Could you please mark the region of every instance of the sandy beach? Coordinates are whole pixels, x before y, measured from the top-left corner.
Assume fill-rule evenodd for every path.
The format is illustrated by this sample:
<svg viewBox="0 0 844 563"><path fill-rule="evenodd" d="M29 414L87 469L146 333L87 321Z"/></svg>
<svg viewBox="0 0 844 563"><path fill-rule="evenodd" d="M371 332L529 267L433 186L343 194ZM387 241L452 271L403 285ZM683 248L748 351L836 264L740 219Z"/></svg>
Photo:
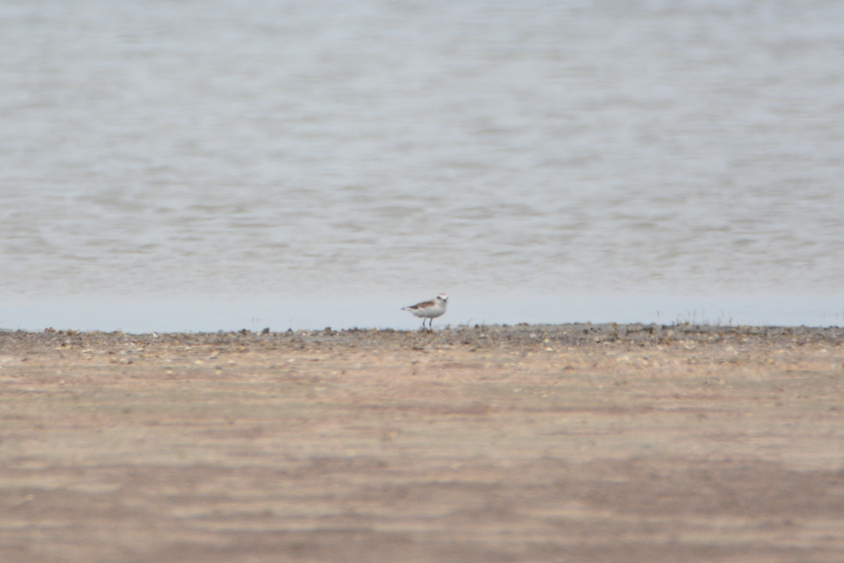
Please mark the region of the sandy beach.
<svg viewBox="0 0 844 563"><path fill-rule="evenodd" d="M449 328L432 333L364 330L271 333L133 334L60 331L0 333L0 562L141 562L412 561L463 562L844 561L844 329L657 325L522 325Z"/></svg>

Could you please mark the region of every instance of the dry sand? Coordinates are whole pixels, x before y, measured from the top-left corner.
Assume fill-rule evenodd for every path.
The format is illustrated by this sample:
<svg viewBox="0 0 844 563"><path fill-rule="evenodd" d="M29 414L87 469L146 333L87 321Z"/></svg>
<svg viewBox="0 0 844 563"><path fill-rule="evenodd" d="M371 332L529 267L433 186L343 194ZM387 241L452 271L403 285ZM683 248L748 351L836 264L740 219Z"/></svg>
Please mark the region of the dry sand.
<svg viewBox="0 0 844 563"><path fill-rule="evenodd" d="M0 332L0 560L4 562L111 562L432 561L442 562L549 561L651 562L658 561L844 561L844 329L607 325L458 327L433 333L385 331L133 335L71 332Z"/></svg>

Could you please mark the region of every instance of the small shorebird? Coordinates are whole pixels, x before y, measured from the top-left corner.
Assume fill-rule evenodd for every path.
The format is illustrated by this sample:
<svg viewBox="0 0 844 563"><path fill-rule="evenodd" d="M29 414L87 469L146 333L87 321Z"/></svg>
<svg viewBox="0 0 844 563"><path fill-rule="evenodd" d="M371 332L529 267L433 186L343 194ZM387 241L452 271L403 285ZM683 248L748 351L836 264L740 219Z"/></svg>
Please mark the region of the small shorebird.
<svg viewBox="0 0 844 563"><path fill-rule="evenodd" d="M429 329L432 330L432 320L442 315L446 312L447 307L448 297L445 293L441 293L436 297L428 301L418 303L414 305L402 308L417 317L423 318L423 322L422 327L425 328L425 320L429 319Z"/></svg>

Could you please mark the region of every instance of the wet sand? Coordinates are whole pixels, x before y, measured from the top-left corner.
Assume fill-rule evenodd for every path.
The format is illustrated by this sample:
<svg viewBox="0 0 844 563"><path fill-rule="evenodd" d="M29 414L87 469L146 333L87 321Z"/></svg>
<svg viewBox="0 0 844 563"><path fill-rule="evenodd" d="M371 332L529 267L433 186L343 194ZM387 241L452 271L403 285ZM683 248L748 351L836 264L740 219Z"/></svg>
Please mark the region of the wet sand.
<svg viewBox="0 0 844 563"><path fill-rule="evenodd" d="M648 562L659 561L844 561L844 329L610 325L467 327L434 332L347 331L133 335L71 332L0 332L0 562L435 561L439 562L554 561Z"/></svg>

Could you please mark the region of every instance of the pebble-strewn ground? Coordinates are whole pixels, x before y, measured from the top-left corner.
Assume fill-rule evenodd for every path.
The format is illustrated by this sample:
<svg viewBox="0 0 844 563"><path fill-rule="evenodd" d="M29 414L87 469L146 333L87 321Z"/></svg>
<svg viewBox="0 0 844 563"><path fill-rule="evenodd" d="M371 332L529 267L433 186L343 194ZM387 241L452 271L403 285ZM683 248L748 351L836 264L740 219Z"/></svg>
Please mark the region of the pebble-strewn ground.
<svg viewBox="0 0 844 563"><path fill-rule="evenodd" d="M844 561L844 329L629 325L469 326L432 333L366 330L269 333L149 334L46 332L0 332L0 562L459 561L619 561Z"/></svg>

